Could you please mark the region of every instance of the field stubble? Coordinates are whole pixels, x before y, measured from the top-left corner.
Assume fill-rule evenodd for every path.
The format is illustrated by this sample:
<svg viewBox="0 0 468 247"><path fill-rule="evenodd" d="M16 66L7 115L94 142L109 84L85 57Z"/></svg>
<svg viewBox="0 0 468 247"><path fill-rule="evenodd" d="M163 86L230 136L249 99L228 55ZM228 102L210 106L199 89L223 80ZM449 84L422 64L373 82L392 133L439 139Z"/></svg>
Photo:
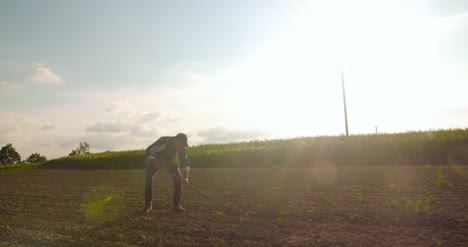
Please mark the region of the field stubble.
<svg viewBox="0 0 468 247"><path fill-rule="evenodd" d="M172 183L169 177L162 173L158 174L154 186L154 213L143 215L143 170L59 170L39 169L21 173L0 175L0 246L30 245L38 246L264 246L467 246L468 215L466 211L468 181L466 177L467 166L444 166L443 173L452 186L435 187L438 171L436 166L335 167L330 163L311 168L282 168L278 166L270 169L215 169L193 168L191 174L191 184L212 196L216 201L210 201L188 188L183 189L183 203L188 211L183 214L172 213Z"/></svg>

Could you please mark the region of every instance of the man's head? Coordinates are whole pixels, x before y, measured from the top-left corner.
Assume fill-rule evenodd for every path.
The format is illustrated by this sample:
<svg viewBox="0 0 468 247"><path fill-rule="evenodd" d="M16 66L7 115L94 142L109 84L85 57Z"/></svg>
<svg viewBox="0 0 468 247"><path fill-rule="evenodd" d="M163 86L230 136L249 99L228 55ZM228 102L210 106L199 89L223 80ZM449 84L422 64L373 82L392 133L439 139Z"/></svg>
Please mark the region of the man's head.
<svg viewBox="0 0 468 247"><path fill-rule="evenodd" d="M175 139L175 144L178 150L184 147L188 147L188 139L187 135L183 133L180 133L176 135L174 141Z"/></svg>

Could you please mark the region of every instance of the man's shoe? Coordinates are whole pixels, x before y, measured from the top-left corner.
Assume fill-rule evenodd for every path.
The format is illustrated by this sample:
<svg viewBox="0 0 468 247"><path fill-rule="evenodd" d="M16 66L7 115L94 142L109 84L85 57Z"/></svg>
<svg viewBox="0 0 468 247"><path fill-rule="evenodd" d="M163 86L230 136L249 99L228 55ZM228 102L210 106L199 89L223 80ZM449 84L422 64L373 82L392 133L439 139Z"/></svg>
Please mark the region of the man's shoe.
<svg viewBox="0 0 468 247"><path fill-rule="evenodd" d="M173 210L176 212L185 212L186 211L185 208L183 208L180 204L176 206L174 206Z"/></svg>
<svg viewBox="0 0 468 247"><path fill-rule="evenodd" d="M152 210L152 206L145 206L144 210L142 210L146 213L150 213Z"/></svg>

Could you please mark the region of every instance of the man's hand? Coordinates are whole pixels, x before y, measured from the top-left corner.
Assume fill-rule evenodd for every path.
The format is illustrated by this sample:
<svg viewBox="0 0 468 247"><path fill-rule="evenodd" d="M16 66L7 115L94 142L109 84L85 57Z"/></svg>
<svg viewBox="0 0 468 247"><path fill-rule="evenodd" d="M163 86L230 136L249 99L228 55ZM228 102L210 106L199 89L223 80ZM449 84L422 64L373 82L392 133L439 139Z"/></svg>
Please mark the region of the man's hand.
<svg viewBox="0 0 468 247"><path fill-rule="evenodd" d="M188 181L189 173L189 169L185 169L184 168L183 173L182 179L183 179L182 183L185 185L189 185L189 179Z"/></svg>

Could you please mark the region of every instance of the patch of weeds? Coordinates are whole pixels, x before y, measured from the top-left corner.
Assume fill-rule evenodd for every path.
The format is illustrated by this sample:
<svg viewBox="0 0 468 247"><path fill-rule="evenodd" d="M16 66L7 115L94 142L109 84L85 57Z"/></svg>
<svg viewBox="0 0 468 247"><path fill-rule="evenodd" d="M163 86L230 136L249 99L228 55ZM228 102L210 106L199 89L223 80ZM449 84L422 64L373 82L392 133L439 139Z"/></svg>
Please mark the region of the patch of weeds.
<svg viewBox="0 0 468 247"><path fill-rule="evenodd" d="M285 214L284 210L282 209L278 212L278 216L281 217L283 217Z"/></svg>
<svg viewBox="0 0 468 247"><path fill-rule="evenodd" d="M33 187L34 186L30 183L26 183L25 182L24 187L29 189Z"/></svg>
<svg viewBox="0 0 468 247"><path fill-rule="evenodd" d="M414 203L410 200L407 200L405 203L405 207L408 208L413 208L414 207Z"/></svg>
<svg viewBox="0 0 468 247"><path fill-rule="evenodd" d="M177 234L182 236L188 234L188 232L183 229L179 229L177 232Z"/></svg>
<svg viewBox="0 0 468 247"><path fill-rule="evenodd" d="M248 215L252 216L255 215L255 212L253 211L247 210L245 213L246 216L250 216Z"/></svg>
<svg viewBox="0 0 468 247"><path fill-rule="evenodd" d="M281 168L280 167L279 165L273 165L272 168L273 170L277 170Z"/></svg>
<svg viewBox="0 0 468 247"><path fill-rule="evenodd" d="M319 196L319 199L324 200L326 199L326 196L324 192L321 192Z"/></svg>
<svg viewBox="0 0 468 247"><path fill-rule="evenodd" d="M275 186L273 189L277 191L284 191L284 187L280 186Z"/></svg>
<svg viewBox="0 0 468 247"><path fill-rule="evenodd" d="M360 193L358 196L358 201L361 203L365 203L366 201Z"/></svg>
<svg viewBox="0 0 468 247"><path fill-rule="evenodd" d="M306 212L311 214L317 212L318 210L318 208L314 207L313 208L306 211Z"/></svg>
<svg viewBox="0 0 468 247"><path fill-rule="evenodd" d="M415 212L419 213L420 212L427 212L429 208L429 206L423 199L421 195L420 195L416 201L415 204L415 209L414 207Z"/></svg>
<svg viewBox="0 0 468 247"><path fill-rule="evenodd" d="M239 223L245 223L249 221L248 218L241 216L239 218Z"/></svg>
<svg viewBox="0 0 468 247"><path fill-rule="evenodd" d="M121 241L125 239L125 235L121 233L119 234L116 235L116 236L119 241Z"/></svg>
<svg viewBox="0 0 468 247"><path fill-rule="evenodd" d="M398 186L392 183L388 185L387 184L387 189L392 190L396 189L397 187L398 189Z"/></svg>
<svg viewBox="0 0 468 247"><path fill-rule="evenodd" d="M394 221L396 223L400 223L400 220L398 217L394 218L393 222Z"/></svg>
<svg viewBox="0 0 468 247"><path fill-rule="evenodd" d="M433 196L428 196L426 199L426 203L430 205L434 204L436 201Z"/></svg>
<svg viewBox="0 0 468 247"><path fill-rule="evenodd" d="M288 205L292 205L296 202L292 201L288 201L287 203Z"/></svg>
<svg viewBox="0 0 468 247"><path fill-rule="evenodd" d="M392 198L389 202L389 205L392 207L399 207L399 204L397 200L393 199Z"/></svg>
<svg viewBox="0 0 468 247"><path fill-rule="evenodd" d="M430 205L434 204L436 202L433 196L429 196L426 198L425 199L423 195L419 195L417 199L414 202L410 200L406 201L405 206L406 208L411 209L415 212L418 213L427 213L430 207Z"/></svg>
<svg viewBox="0 0 468 247"><path fill-rule="evenodd" d="M347 216L350 218L348 219L355 220L359 218L361 217L357 214L351 214Z"/></svg>
<svg viewBox="0 0 468 247"><path fill-rule="evenodd" d="M431 169L432 171L432 166L430 164L426 164L425 167L425 169L430 171Z"/></svg>
<svg viewBox="0 0 468 247"><path fill-rule="evenodd" d="M435 187L440 188L446 186L448 188L453 188L453 185L450 183L448 181L444 173L444 171L443 167L439 167L437 174L436 182L435 183Z"/></svg>
<svg viewBox="0 0 468 247"><path fill-rule="evenodd" d="M217 211L216 213L215 211L215 216L220 217L224 217L225 216L224 212Z"/></svg>

